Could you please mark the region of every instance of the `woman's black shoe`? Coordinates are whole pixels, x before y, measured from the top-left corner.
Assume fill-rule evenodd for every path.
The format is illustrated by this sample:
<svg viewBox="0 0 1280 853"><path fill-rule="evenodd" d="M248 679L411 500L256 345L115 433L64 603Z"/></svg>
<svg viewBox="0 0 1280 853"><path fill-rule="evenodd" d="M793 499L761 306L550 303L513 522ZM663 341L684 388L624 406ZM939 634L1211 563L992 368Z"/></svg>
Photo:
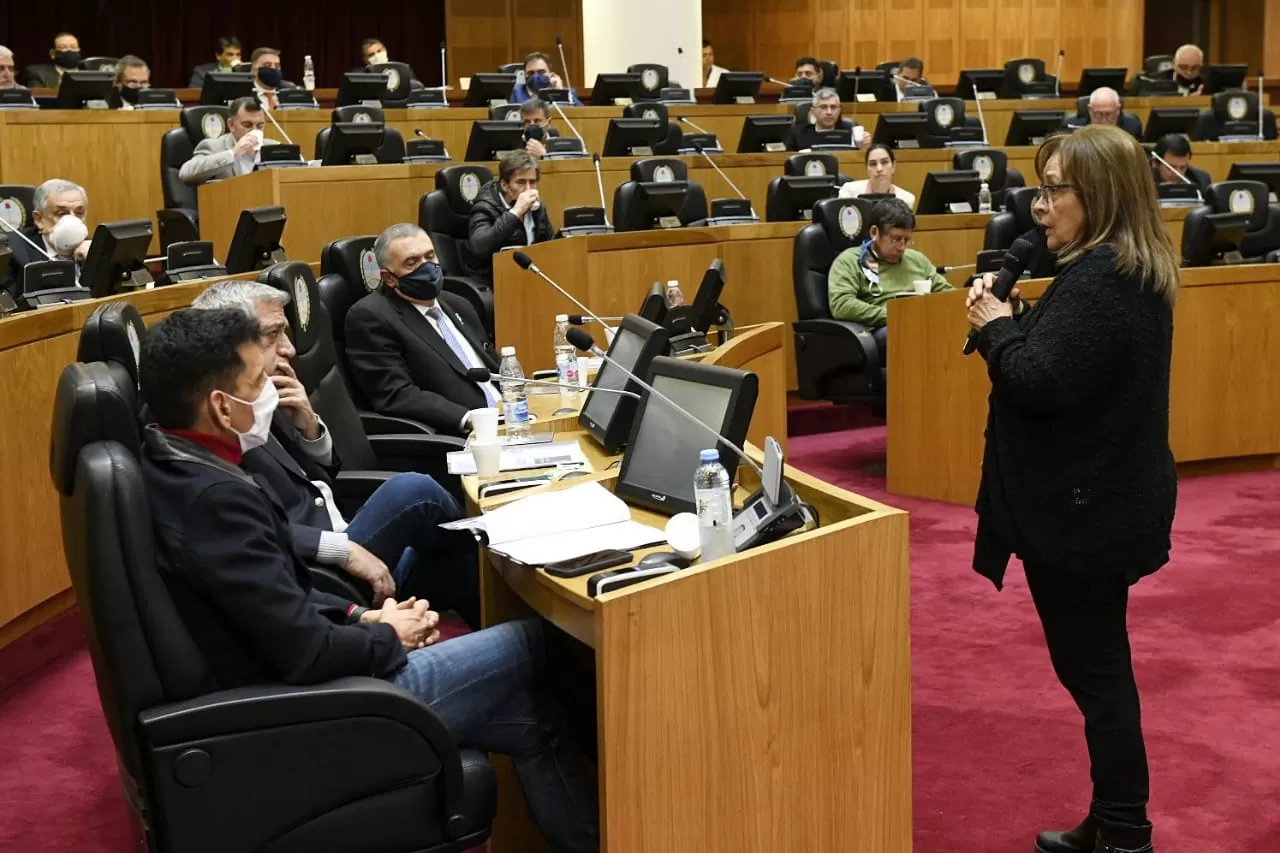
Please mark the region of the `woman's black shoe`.
<svg viewBox="0 0 1280 853"><path fill-rule="evenodd" d="M1093 853L1153 853L1151 823L1134 826L1107 825L1100 830Z"/></svg>
<svg viewBox="0 0 1280 853"><path fill-rule="evenodd" d="M1038 835L1036 843L1036 853L1094 853L1098 832L1098 824L1092 816L1087 816L1078 826L1066 831L1044 831Z"/></svg>

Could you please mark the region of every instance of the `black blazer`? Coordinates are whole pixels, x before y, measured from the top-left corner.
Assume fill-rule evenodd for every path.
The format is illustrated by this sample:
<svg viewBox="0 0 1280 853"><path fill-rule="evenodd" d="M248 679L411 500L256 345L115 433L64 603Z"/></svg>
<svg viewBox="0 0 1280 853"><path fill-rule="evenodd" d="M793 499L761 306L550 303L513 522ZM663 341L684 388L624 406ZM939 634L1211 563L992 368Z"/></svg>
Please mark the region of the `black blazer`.
<svg viewBox="0 0 1280 853"><path fill-rule="evenodd" d="M188 88L195 89L202 89L205 79L208 74L219 70L219 64L216 62L210 62L193 67L188 85Z"/></svg>
<svg viewBox="0 0 1280 853"><path fill-rule="evenodd" d="M55 89L60 87L61 78L55 65L49 63L26 66L18 82L28 88Z"/></svg>
<svg viewBox="0 0 1280 853"><path fill-rule="evenodd" d="M487 406L485 395L476 382L466 377L466 369L416 306L384 286L359 299L348 311L345 322L346 354L353 378L373 409L382 414L412 419L430 425L446 435L461 435L460 422L468 410ZM466 300L449 293L442 293L438 302L492 373L497 371L498 363L477 316Z"/></svg>
<svg viewBox="0 0 1280 853"><path fill-rule="evenodd" d="M799 151L812 148L815 143L816 134L819 132L814 124L807 121L803 123L797 122L790 132L786 144L788 151ZM840 118L835 129L852 131L853 127L858 126L852 120L845 118Z"/></svg>
<svg viewBox="0 0 1280 853"><path fill-rule="evenodd" d="M1010 551L1055 571L1123 577L1132 582L1168 561L1176 495L1176 474L1169 442L1169 402L1173 312L1165 299L1116 269L1114 247L1104 245L1063 267L1035 306L1016 319L998 319L984 326L977 347L987 361L991 385L981 484L976 506L980 519L974 568L1000 585Z"/></svg>
<svg viewBox="0 0 1280 853"><path fill-rule="evenodd" d="M491 283L493 278L493 256L505 247L530 245L523 221L507 209L496 178L482 187L472 207L469 220L469 238L461 247L460 257L466 275ZM533 243L550 241L555 235L544 203L538 210L533 212L534 220Z"/></svg>
<svg viewBox="0 0 1280 853"><path fill-rule="evenodd" d="M49 260L45 256L39 253L25 241L11 233L6 233L11 254L11 258L8 271L0 283L0 288L8 292L17 300L21 297L23 289L23 270L28 263ZM21 229L21 233L38 245L43 245L43 238L34 225Z"/></svg>
<svg viewBox="0 0 1280 853"><path fill-rule="evenodd" d="M220 688L267 682L312 684L352 675L385 677L404 665L407 658L394 630L389 625L355 623L349 615L352 603L311 588L308 570L291 548L288 518L277 497L256 478L195 443L148 426L144 436L143 471L156 537L158 567L177 611L212 670Z"/></svg>

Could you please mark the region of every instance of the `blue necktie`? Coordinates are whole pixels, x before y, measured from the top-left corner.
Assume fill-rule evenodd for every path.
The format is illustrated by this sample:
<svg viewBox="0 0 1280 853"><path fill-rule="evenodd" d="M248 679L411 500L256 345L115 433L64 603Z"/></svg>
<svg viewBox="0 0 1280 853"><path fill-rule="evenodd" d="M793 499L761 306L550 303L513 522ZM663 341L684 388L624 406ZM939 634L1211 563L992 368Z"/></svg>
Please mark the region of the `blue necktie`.
<svg viewBox="0 0 1280 853"><path fill-rule="evenodd" d="M426 311L435 321L440 334L465 370L470 368L470 359L462 344L454 334L450 324L440 306L433 306ZM491 406L496 405L499 398L496 390L491 382L479 382L478 384L483 392L487 402Z"/></svg>

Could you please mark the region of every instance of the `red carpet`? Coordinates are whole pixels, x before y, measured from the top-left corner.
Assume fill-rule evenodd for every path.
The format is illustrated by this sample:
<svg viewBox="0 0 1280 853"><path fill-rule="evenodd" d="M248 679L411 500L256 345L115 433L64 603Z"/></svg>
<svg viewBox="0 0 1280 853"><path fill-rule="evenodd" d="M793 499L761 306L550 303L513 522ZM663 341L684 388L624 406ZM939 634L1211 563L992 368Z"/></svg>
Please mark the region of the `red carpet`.
<svg viewBox="0 0 1280 853"><path fill-rule="evenodd" d="M1068 698L1055 682L1021 572L1015 565L1003 594L968 569L974 514L966 508L892 497L883 493L884 428L870 428L792 438L789 451L795 465L835 483L910 510L911 534L915 847L916 853L1030 853L1034 834L1044 826L1072 824L1087 804L1089 787L1081 724ZM1173 563L1134 589L1130 624L1150 751L1157 850L1161 853L1277 853L1280 849L1280 490L1279 472L1183 480L1180 489ZM93 853L130 850L125 811L118 793L114 760L86 654L78 650L0 696L0 850Z"/></svg>

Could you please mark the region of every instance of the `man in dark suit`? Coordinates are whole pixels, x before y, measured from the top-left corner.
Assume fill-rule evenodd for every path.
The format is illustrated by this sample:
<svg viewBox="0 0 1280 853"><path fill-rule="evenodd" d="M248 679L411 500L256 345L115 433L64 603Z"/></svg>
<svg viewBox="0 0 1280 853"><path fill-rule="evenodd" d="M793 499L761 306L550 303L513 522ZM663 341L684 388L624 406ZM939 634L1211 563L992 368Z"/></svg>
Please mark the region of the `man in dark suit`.
<svg viewBox="0 0 1280 853"><path fill-rule="evenodd" d="M1124 112L1120 95L1113 88L1101 87L1092 92L1089 96L1086 117L1072 116L1067 119L1065 126L1072 130L1092 124L1107 124L1117 126L1129 133L1141 142L1142 136L1142 123L1138 117Z"/></svg>
<svg viewBox="0 0 1280 853"><path fill-rule="evenodd" d="M219 36L216 42L214 62L195 66L192 71L188 87L197 90L202 88L207 74L215 72L232 72L241 61L242 51L242 44L236 36Z"/></svg>
<svg viewBox="0 0 1280 853"><path fill-rule="evenodd" d="M466 375L469 369L482 368L494 373L499 366L477 316L464 299L441 292L443 278L431 240L418 225L403 223L389 227L375 240L374 251L383 278L381 287L357 301L349 310L345 324L348 361L355 381L376 412L423 422L446 434L466 435L472 409L499 406L501 398L494 382L478 382Z"/></svg>
<svg viewBox="0 0 1280 853"><path fill-rule="evenodd" d="M464 517L458 502L432 477L417 473L398 473L381 485L348 522L333 501L333 484L342 466L327 428L313 408L289 361L297 354L290 339L285 307L292 297L286 292L259 282L229 281L210 286L195 301L192 307L204 310L235 308L259 322L268 360L268 373L280 399L264 446L244 453L242 467L263 478L278 496L289 514L294 551L309 563L332 566L372 585L375 605L386 597L415 595L457 612L472 628L479 628L479 599L475 544L469 534L453 534L438 525Z"/></svg>
<svg viewBox="0 0 1280 853"><path fill-rule="evenodd" d="M156 538L156 564L177 612L209 667L218 689L261 683L315 684L347 676L373 676L393 682L425 702L460 746L511 755L533 815L555 851L598 853L599 835L595 773L568 731L560 706L547 687L560 665L549 655L543 623L536 620L510 622L439 643L438 616L425 601L389 599L375 611L310 588L309 572L292 548L288 514L270 486L241 467L244 453L265 443L276 399L258 323L239 309L186 310L176 312L147 331L140 361L140 388L157 421L145 431L142 466Z"/></svg>
<svg viewBox="0 0 1280 853"><path fill-rule="evenodd" d="M871 136L854 121L842 118L842 105L836 90L829 88L821 88L814 92L809 112L809 121L798 121L790 133L786 144L789 151L809 151L818 141L817 133L839 129L849 131L851 143L864 150L871 145Z"/></svg>
<svg viewBox="0 0 1280 853"><path fill-rule="evenodd" d="M506 153L499 161L499 176L482 186L472 205L468 224L470 236L459 252L467 274L491 285L493 277L493 256L506 247L531 245L553 239L555 233L547 212L540 202L538 187L540 175L537 159L525 149Z"/></svg>
<svg viewBox="0 0 1280 853"><path fill-rule="evenodd" d="M49 52L52 63L31 65L24 69L21 83L28 88L59 89L64 72L79 69L82 58L78 39L73 33L61 32L55 36L53 45Z"/></svg>
<svg viewBox="0 0 1280 853"><path fill-rule="evenodd" d="M1153 173L1158 184L1165 183L1183 183L1184 177L1196 185L1202 192L1208 189L1212 181L1211 176L1205 171L1191 165L1192 153L1191 143L1184 134L1173 133L1160 137L1155 146L1155 153L1166 161L1168 166L1157 161L1152 162Z"/></svg>
<svg viewBox="0 0 1280 853"><path fill-rule="evenodd" d="M27 239L9 233L8 241L12 256L8 273L0 284L0 289L7 291L16 299L22 296L24 271L27 264L51 259L74 261L77 265L77 279L79 266L86 258L90 243L84 222L87 215L87 195L83 188L72 182L60 179L49 179L36 188L33 198L32 224L20 231ZM32 243L44 251L38 251Z"/></svg>

